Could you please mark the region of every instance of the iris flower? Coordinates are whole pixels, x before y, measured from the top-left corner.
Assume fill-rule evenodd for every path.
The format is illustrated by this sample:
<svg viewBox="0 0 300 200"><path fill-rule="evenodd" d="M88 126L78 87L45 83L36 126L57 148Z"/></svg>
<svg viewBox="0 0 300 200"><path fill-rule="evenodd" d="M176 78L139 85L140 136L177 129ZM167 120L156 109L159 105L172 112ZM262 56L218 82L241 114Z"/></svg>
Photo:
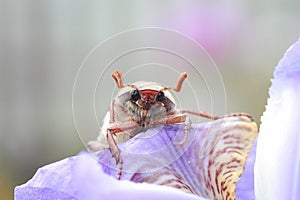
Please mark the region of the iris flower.
<svg viewBox="0 0 300 200"><path fill-rule="evenodd" d="M121 180L116 180L119 168L108 149L92 154L83 152L78 155L50 164L39 169L31 180L24 184L15 188L15 200L36 199L131 199L191 199L235 199L267 199L300 199L300 159L299 130L296 126L300 119L298 98L300 93L300 40L288 50L276 68L270 91L270 97L263 116L260 132L256 138L257 128L256 124L246 117L230 117L200 124L195 124L189 129L187 138L183 145L178 145L184 137L184 127L180 124L159 127L150 129L119 145L124 163L122 173Z"/></svg>

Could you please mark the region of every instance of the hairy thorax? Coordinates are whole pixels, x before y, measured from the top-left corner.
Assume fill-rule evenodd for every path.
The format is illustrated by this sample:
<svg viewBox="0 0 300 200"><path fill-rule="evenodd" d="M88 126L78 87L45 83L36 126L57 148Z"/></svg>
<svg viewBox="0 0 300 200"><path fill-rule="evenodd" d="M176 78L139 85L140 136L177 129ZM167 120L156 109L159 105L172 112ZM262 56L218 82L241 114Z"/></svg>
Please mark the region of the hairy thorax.
<svg viewBox="0 0 300 200"><path fill-rule="evenodd" d="M150 128L150 127L154 126L154 122L165 117L167 115L167 111L166 108L159 105L152 105L150 109L147 110L135 104L134 102L128 101L125 106L127 108L127 112L131 119L135 120L139 125L141 127L144 129Z"/></svg>

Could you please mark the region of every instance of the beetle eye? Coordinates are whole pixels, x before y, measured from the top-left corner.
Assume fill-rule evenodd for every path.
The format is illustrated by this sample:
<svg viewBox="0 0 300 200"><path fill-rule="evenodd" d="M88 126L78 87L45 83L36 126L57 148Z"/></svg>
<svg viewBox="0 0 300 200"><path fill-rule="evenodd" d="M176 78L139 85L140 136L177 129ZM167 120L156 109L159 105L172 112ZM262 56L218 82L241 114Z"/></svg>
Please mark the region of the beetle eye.
<svg viewBox="0 0 300 200"><path fill-rule="evenodd" d="M158 101L162 102L164 100L165 96L163 92L161 91L159 92L158 93L156 97L156 101Z"/></svg>
<svg viewBox="0 0 300 200"><path fill-rule="evenodd" d="M134 90L131 95L131 99L134 101L136 101L140 99L141 99L141 98L140 94L138 90Z"/></svg>

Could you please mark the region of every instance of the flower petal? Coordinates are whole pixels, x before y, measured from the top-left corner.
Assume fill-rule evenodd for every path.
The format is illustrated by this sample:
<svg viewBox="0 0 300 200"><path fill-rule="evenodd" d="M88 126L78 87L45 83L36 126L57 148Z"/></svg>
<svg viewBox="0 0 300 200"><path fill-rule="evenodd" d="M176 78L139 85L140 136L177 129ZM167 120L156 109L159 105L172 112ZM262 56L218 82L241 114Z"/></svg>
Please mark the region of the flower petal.
<svg viewBox="0 0 300 200"><path fill-rule="evenodd" d="M300 96L300 40L298 40L285 54L276 68L269 93L269 97L267 106L261 121L262 122L259 135L257 147L257 154L255 168L255 192L257 200L264 199L286 199L293 200L300 199L300 130L298 126L300 119L300 106L299 102Z"/></svg>
<svg viewBox="0 0 300 200"><path fill-rule="evenodd" d="M237 192L236 190L237 195L237 199L246 200L255 200L254 185L254 169L256 154L256 147L257 141L255 141L249 154L247 158L247 162L245 168L245 169L240 179L237 184Z"/></svg>
<svg viewBox="0 0 300 200"><path fill-rule="evenodd" d="M183 125L166 126L156 134L158 130L151 129L130 140L130 143L127 142L119 145L122 150L122 157L124 162L122 174L122 179L129 180L136 182L143 182L174 187L186 192L192 193L202 197L213 199L221 199L227 196L235 197L236 184L244 170L246 163L246 159L256 137L257 131L257 125L248 118L238 117L229 117L223 119L197 125L192 127L188 133L188 137L183 146L178 145L184 133L184 129ZM117 178L118 168L110 153L101 152L98 156L99 161L104 165L105 172ZM252 180L252 184L247 187L247 183L241 184L238 193L242 193L253 194L247 198L252 199L254 195L253 185L253 171L255 152L254 148L250 162L248 163L250 172L244 176L242 180L247 181Z"/></svg>
<svg viewBox="0 0 300 200"><path fill-rule="evenodd" d="M74 199L76 192L69 186L71 182L72 178L71 174L72 162L80 157L71 157L41 168L37 171L33 178L23 185L15 187L15 200L44 199Z"/></svg>
<svg viewBox="0 0 300 200"><path fill-rule="evenodd" d="M126 181L119 181L103 172L98 162L88 154L81 155L65 159L61 161L51 164L39 169L33 178L25 184L15 188L15 200L48 199L62 199L66 200L83 199L87 199L91 200L95 199L108 199L115 200L119 199L126 200L138 199L149 200L171 200L175 199L184 200L199 200L203 199L193 195L185 193L171 187L161 186L143 183L143 184Z"/></svg>
<svg viewBox="0 0 300 200"><path fill-rule="evenodd" d="M124 163L122 172L122 181L116 180L119 167L108 150L95 153L93 158L88 154L83 154L54 163L39 169L34 177L24 185L15 188L15 199L75 199L159 199L202 199L207 198L219 199L231 196L234 198L236 185L244 169L246 159L256 135L257 129L256 124L248 118L242 117L230 117L206 123L200 124L191 127L186 140L183 145L178 145L184 136L184 126L178 124L150 129L119 145Z"/></svg>

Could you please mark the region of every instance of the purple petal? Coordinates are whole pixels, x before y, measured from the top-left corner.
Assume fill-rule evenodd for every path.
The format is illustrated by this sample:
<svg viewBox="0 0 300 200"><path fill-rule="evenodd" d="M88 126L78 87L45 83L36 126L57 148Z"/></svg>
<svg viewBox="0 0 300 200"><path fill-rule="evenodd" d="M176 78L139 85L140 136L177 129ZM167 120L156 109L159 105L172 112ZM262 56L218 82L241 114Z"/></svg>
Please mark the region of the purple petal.
<svg viewBox="0 0 300 200"><path fill-rule="evenodd" d="M89 155L84 155L81 160L77 160L74 167L73 172L73 176L74 178L72 187L76 188L80 188L78 191L78 199L122 199L126 200L133 199L144 199L148 200L153 199L188 199L192 200L194 199L198 199L196 196L184 193L180 191L173 188L157 186L158 185L143 184L139 184L128 181L118 181L114 178L104 173L103 172L98 162Z"/></svg>
<svg viewBox="0 0 300 200"><path fill-rule="evenodd" d="M237 192L236 190L237 195L237 199L246 200L253 200L255 199L254 186L254 168L256 153L256 146L257 142L255 141L249 154L247 160L246 166L244 171L240 179L237 184Z"/></svg>
<svg viewBox="0 0 300 200"><path fill-rule="evenodd" d="M247 118L239 117L232 117L207 123L199 124L190 128L187 139L182 146L177 144L184 136L184 125L176 125L160 127L146 131L120 145L122 157L124 161L122 173L122 181L116 181L116 177L119 169L109 151L105 150L95 154L94 160L89 154L78 155L44 167L38 170L35 176L24 185L15 188L15 199L31 199L35 198L46 199L125 199L188 199L219 198L232 194L235 190L235 185L243 171L246 159L256 135L257 129L256 124ZM253 187L242 188L240 192L253 192ZM251 176L246 175L245 180Z"/></svg>
<svg viewBox="0 0 300 200"><path fill-rule="evenodd" d="M167 126L172 128L165 128L160 131L160 134L154 135L152 138L148 137L147 140L142 140L138 137L132 139L131 145L125 144L121 145L124 163L122 178L137 182L145 182L159 184L173 180L177 183L177 188L181 189L186 192L190 192L206 198L222 198L228 190L234 193L235 189L235 184L231 184L227 179L227 185L221 186L226 177L222 177L222 173L226 174L227 170L236 177L232 179L232 183L238 181L248 154L253 143L257 132L256 124L241 118L226 118L226 119L198 125L189 130L189 135L188 139L182 148L171 141L175 141L179 142L183 135L183 126L177 130L175 126ZM244 183L239 186L237 193L241 195L245 193L248 195L246 199L254 199L253 178L253 171L255 152L255 147L251 154L250 160L247 167L249 172L243 177ZM100 154L98 159L106 163L105 171L110 174L116 177L118 169L110 154ZM145 134L141 134L142 137L153 134L153 130L149 130ZM175 176L168 175L163 178L163 174L167 174L171 171ZM234 164L236 160L240 161L236 168ZM225 168L233 162L230 169ZM217 152L222 152L222 154L216 156ZM153 179L152 176L157 176L157 179ZM219 175L216 179L216 177L219 170ZM227 188L224 191L220 188ZM215 183L218 178L219 183Z"/></svg>
<svg viewBox="0 0 300 200"><path fill-rule="evenodd" d="M15 192L15 200L44 199L91 199L89 200L98 199L121 199L125 200L134 199L142 199L146 200L155 199L159 200L164 199L168 200L175 199L189 199L191 200L202 199L192 195L185 193L173 188L148 184L139 184L127 181L118 181L114 178L104 173L103 172L98 162L88 154L82 154L77 156L65 159L61 161L51 164L39 169L33 178L24 185L16 187Z"/></svg>
<svg viewBox="0 0 300 200"><path fill-rule="evenodd" d="M269 93L270 96L263 116L261 120L262 122L259 135L257 147L257 154L255 168L255 192L257 199L286 199L293 200L300 199L300 130L298 126L300 119L300 106L299 102L300 96L300 40L298 40L285 54L276 68Z"/></svg>
<svg viewBox="0 0 300 200"><path fill-rule="evenodd" d="M71 173L72 163L79 157L72 157L65 159L46 166L39 169L31 180L29 180L26 184L19 186L15 188L15 199L21 200L30 199L74 199L76 192L69 186L71 182L72 178Z"/></svg>

